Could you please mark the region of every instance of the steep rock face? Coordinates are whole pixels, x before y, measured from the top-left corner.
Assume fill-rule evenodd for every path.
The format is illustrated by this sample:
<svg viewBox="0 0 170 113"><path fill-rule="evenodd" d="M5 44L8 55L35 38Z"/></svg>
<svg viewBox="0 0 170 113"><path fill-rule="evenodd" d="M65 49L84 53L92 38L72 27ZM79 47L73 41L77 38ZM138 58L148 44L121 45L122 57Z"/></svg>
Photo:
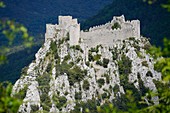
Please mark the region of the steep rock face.
<svg viewBox="0 0 170 113"><path fill-rule="evenodd" d="M86 47L84 41L86 39L79 39L78 45L70 45L70 41L69 30L62 30L52 38L46 40L43 46L39 50L36 55L36 59L27 68L23 69L23 72L21 77L15 84L13 88L13 96L19 92L24 91L25 93L19 96L23 98L23 103L20 107L19 112L28 113L37 111L58 112L69 112L75 109L76 106L82 102L86 102L89 100L97 100L101 106L104 102L109 100L111 102L121 95L125 93L125 89L128 88L128 84L132 83L132 84L136 89L140 90L141 84L150 89L156 92L156 87L152 80L160 80L162 75L154 70L154 62L150 55L146 53L145 49L149 45L149 41L143 37L126 37L122 39L118 39L119 36L115 39L113 45L99 44L92 47ZM158 97L153 97L154 102L158 104ZM79 109L81 112L84 109Z"/></svg>

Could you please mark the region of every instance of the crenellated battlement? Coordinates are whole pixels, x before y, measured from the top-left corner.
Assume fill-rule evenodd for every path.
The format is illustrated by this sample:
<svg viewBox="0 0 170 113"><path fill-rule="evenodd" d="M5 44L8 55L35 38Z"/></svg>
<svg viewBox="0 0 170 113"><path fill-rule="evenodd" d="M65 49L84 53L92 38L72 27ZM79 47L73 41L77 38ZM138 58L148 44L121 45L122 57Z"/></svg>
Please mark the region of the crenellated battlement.
<svg viewBox="0 0 170 113"><path fill-rule="evenodd" d="M58 17L59 23L58 25L47 24L46 27L45 41L50 39L50 40L55 38L60 39L67 36L69 33L69 44L72 45L77 45L79 44L79 40L80 38L82 39L82 43L89 46L90 47L98 45L96 44L110 45L110 46L114 44L114 40L119 39L119 40L124 39L131 37L140 37L140 21L138 20L126 21L124 15L120 16L114 16L110 23L109 22L103 25L100 25L89 28L89 31L87 32L81 31L80 33L80 24L78 24L77 19L73 19L72 16L60 16Z"/></svg>

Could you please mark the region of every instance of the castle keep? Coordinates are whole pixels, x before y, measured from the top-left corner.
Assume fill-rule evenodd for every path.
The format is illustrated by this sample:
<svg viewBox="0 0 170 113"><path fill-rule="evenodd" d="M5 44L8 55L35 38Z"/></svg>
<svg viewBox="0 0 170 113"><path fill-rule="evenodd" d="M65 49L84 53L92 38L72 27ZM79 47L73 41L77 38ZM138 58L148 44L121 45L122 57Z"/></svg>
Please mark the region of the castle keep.
<svg viewBox="0 0 170 113"><path fill-rule="evenodd" d="M107 23L104 25L96 26L89 29L88 32L80 31L80 24L78 24L77 19L72 19L72 16L59 16L59 24L57 25L48 24L46 25L46 29L45 40L50 40L54 38L63 37L69 37L69 43L71 46L74 45L78 45L80 40L81 40L84 45L89 47L93 47L100 44L105 45L111 46L114 44L114 40L119 40L131 37L140 37L140 22L139 20L125 21L125 17L123 15L119 17L113 17L113 19L112 21Z"/></svg>

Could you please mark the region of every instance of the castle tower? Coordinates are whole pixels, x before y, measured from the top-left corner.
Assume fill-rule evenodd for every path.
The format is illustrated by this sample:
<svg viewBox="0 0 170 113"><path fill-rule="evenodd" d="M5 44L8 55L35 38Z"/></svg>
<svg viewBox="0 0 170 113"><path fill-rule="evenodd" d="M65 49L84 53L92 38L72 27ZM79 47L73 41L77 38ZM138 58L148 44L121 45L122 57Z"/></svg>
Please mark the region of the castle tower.
<svg viewBox="0 0 170 113"><path fill-rule="evenodd" d="M59 16L59 24L60 28L64 30L69 34L69 40L70 38L69 43L72 47L72 45L78 45L79 40L80 36L80 24L78 24L77 19L72 19L72 16Z"/></svg>
<svg viewBox="0 0 170 113"><path fill-rule="evenodd" d="M131 21L131 22L133 26L134 30L133 30L135 38L136 37L140 37L140 21L138 20L135 20Z"/></svg>
<svg viewBox="0 0 170 113"><path fill-rule="evenodd" d="M77 24L77 19L74 19L72 22L73 25L70 26L69 30L70 44L71 45L78 45L79 44L80 32L80 24Z"/></svg>
<svg viewBox="0 0 170 113"><path fill-rule="evenodd" d="M55 25L50 24L46 24L46 30L45 37L45 41L50 40L54 38L56 33L55 26Z"/></svg>

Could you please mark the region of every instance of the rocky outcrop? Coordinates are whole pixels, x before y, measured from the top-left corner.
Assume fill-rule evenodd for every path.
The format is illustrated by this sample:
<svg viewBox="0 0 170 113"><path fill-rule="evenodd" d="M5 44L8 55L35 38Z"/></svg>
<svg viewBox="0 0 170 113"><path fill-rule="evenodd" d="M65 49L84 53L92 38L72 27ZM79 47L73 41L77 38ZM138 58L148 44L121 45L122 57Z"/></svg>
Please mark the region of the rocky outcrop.
<svg viewBox="0 0 170 113"><path fill-rule="evenodd" d="M75 109L78 104L82 102L86 102L89 100L98 100L100 105L104 104L108 100L111 102L116 99L116 97L120 96L125 93L125 88L128 88L128 84L132 84L139 92L141 84L153 91L157 90L152 80L160 80L162 75L154 70L154 60L150 55L146 53L146 49L149 43L147 39L143 37L126 37L122 39L118 39L113 37L114 41L112 45L102 44L97 44L92 47L88 47L87 43L84 43L84 38L80 39L79 44L77 45L70 45L69 35L66 35L69 31L62 29L65 33L60 32L52 38L50 40L46 40L43 46L39 50L36 55L36 59L24 70L22 75L20 79L16 82L13 88L13 95L17 94L18 92L25 91L24 95L22 95L23 99L23 104L19 107L19 112L25 113L29 113L39 111L43 112L43 111L55 113L58 112L69 112ZM158 104L158 97L154 97L153 101ZM84 109L80 109L81 112Z"/></svg>

